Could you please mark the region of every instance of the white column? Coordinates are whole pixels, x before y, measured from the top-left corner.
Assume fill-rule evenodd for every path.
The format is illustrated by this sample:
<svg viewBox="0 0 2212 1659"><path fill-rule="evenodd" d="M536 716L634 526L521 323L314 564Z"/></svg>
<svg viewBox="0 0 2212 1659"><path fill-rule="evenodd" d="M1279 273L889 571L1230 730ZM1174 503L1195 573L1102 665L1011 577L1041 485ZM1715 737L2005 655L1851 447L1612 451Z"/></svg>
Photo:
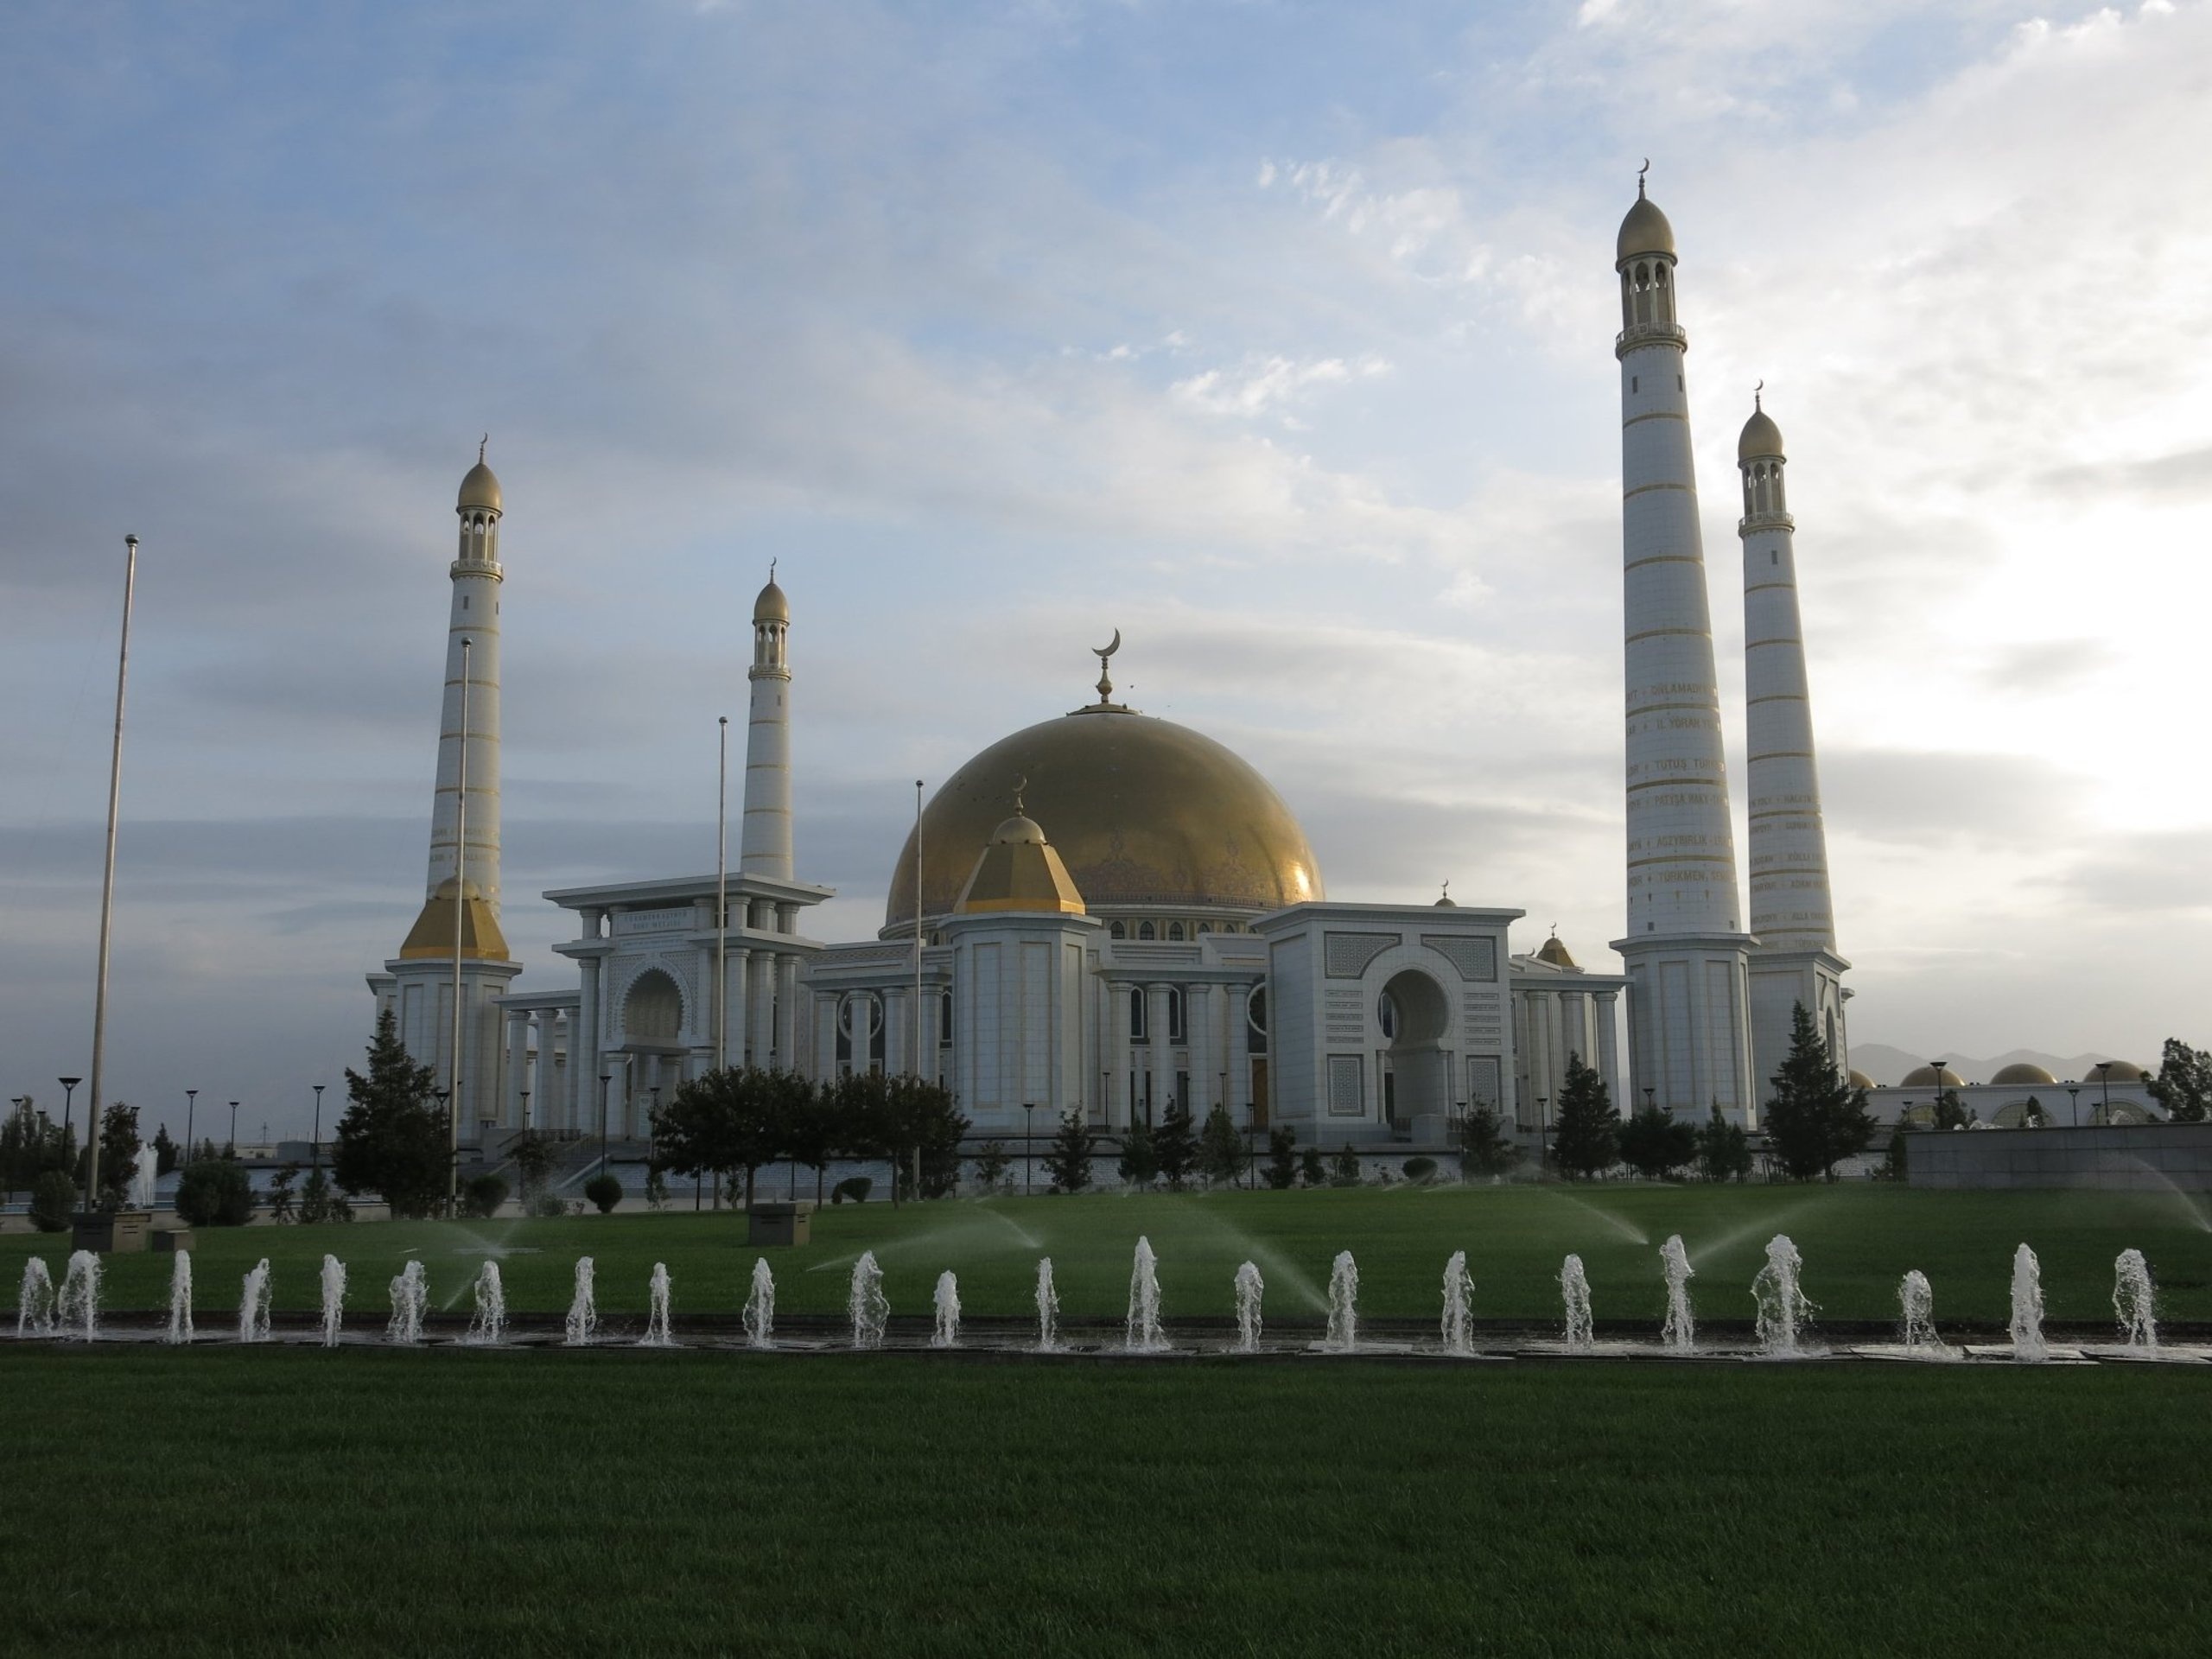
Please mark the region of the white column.
<svg viewBox="0 0 2212 1659"><path fill-rule="evenodd" d="M733 946L727 952L725 995L731 1000L726 1035L728 1063L734 1068L756 1064L753 1055L753 995L751 990L752 952L748 947Z"/></svg>
<svg viewBox="0 0 2212 1659"><path fill-rule="evenodd" d="M782 953L774 957L776 977L776 994L774 1020L774 1050L777 1066L794 1070L803 1070L797 1038L798 1022L798 957Z"/></svg>
<svg viewBox="0 0 2212 1659"><path fill-rule="evenodd" d="M1222 1093L1215 1064L1215 987L1207 983L1194 983L1185 987L1189 1062L1194 1100L1192 1109L1203 1120L1203 1108L1208 1109L1217 1101L1226 1109L1230 1104Z"/></svg>
<svg viewBox="0 0 2212 1659"><path fill-rule="evenodd" d="M1153 1107L1155 1122L1163 1121L1167 1100L1175 1093L1168 1003L1169 987L1163 982L1147 986L1147 1033L1149 1042L1149 1067L1152 1077Z"/></svg>
<svg viewBox="0 0 2212 1659"><path fill-rule="evenodd" d="M1596 994L1598 1057L1595 1063L1616 1103L1626 1105L1622 1097L1623 1082L1618 1071L1616 995L1608 990Z"/></svg>
<svg viewBox="0 0 2212 1659"><path fill-rule="evenodd" d="M510 1130L527 1127L522 1121L520 1094L529 1087L528 1050L531 1010L512 1009L507 1012L507 1053L500 1124Z"/></svg>
<svg viewBox="0 0 2212 1659"><path fill-rule="evenodd" d="M580 961L580 996L576 1031L571 1043L571 1068L575 1079L575 1092L580 1109L576 1133L595 1132L601 1071L599 1006L603 963L598 957L588 957Z"/></svg>
<svg viewBox="0 0 2212 1659"><path fill-rule="evenodd" d="M1107 1041L1103 1048L1111 1057L1110 1093L1106 1109L1116 1128L1126 1128L1135 1121L1136 1103L1132 1093L1131 1077L1134 1069L1134 1047L1130 1035L1131 999L1136 988L1124 982L1107 981Z"/></svg>

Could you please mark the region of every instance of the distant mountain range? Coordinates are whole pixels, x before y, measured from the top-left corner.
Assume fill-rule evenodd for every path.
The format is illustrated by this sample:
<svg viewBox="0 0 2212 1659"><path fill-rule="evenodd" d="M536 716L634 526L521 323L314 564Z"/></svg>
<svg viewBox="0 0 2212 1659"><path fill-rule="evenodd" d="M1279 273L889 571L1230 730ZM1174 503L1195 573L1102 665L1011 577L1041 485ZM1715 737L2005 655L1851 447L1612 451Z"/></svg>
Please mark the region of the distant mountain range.
<svg viewBox="0 0 2212 1659"><path fill-rule="evenodd" d="M2124 1058L2156 1071L2158 1054L2124 1057L2096 1053L2064 1057L2024 1048L2009 1051L1988 1058L1965 1058L1951 1052L1918 1055L1879 1043L1853 1043L1849 1050L1850 1065L1881 1084L1897 1084L1910 1071L1938 1058L1967 1083L1986 1083L1995 1071L2008 1065L2024 1062L2041 1065L2061 1080L2094 1078L2094 1067L2102 1060Z"/></svg>

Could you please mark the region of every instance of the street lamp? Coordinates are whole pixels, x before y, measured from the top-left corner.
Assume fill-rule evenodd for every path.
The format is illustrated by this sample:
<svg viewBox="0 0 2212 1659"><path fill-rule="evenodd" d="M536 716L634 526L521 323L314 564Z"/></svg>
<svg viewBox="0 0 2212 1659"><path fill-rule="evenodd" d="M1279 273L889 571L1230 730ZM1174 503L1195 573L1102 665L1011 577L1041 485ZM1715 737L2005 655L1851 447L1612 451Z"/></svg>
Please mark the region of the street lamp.
<svg viewBox="0 0 2212 1659"><path fill-rule="evenodd" d="M1034 1103L1025 1103L1023 1106L1025 1116L1025 1197L1033 1196L1033 1170L1032 1166Z"/></svg>
<svg viewBox="0 0 2212 1659"><path fill-rule="evenodd" d="M2108 1127L2111 1122L2110 1112L2109 1071L2114 1062L2107 1061L2099 1063L2094 1068L2099 1074L2103 1095L2101 1111L2103 1123Z"/></svg>
<svg viewBox="0 0 2212 1659"><path fill-rule="evenodd" d="M2078 1097L2081 1089L2073 1080L2069 1080L2068 1086L2070 1098L2069 1125L2075 1128L2079 1128L2078 1111Z"/></svg>
<svg viewBox="0 0 2212 1659"><path fill-rule="evenodd" d="M1643 1089L1647 1100L1647 1110L1656 1110L1656 1085L1648 1085Z"/></svg>
<svg viewBox="0 0 2212 1659"><path fill-rule="evenodd" d="M1248 1150L1248 1189L1256 1190L1256 1164L1255 1144L1257 1103L1255 1100L1248 1106L1248 1122L1246 1130Z"/></svg>
<svg viewBox="0 0 2212 1659"><path fill-rule="evenodd" d="M313 1135L311 1141L311 1173L319 1173L320 1113L322 1096L327 1085L319 1084L312 1086L315 1100L315 1111Z"/></svg>
<svg viewBox="0 0 2212 1659"><path fill-rule="evenodd" d="M240 1103L234 1100L229 1103L231 1119L230 1136L227 1149L227 1156L235 1162L237 1157L237 1150L235 1142L236 1125L236 1116Z"/></svg>
<svg viewBox="0 0 2212 1659"><path fill-rule="evenodd" d="M607 1130L608 1090L613 1074L605 1071L600 1077L602 1086L601 1119L601 1174L606 1173L607 1162Z"/></svg>
<svg viewBox="0 0 2212 1659"><path fill-rule="evenodd" d="M1540 1112L1540 1167L1548 1163L1548 1096L1538 1096Z"/></svg>
<svg viewBox="0 0 2212 1659"><path fill-rule="evenodd" d="M198 1089L188 1089L188 1130L184 1150L184 1160L188 1164L193 1159L193 1127Z"/></svg>
<svg viewBox="0 0 2212 1659"><path fill-rule="evenodd" d="M65 1128L71 1122L73 1116L73 1088L84 1080L80 1077L60 1077L56 1080L65 1090L65 1105L64 1122ZM86 1198L87 1206L92 1202L92 1196L88 1189Z"/></svg>

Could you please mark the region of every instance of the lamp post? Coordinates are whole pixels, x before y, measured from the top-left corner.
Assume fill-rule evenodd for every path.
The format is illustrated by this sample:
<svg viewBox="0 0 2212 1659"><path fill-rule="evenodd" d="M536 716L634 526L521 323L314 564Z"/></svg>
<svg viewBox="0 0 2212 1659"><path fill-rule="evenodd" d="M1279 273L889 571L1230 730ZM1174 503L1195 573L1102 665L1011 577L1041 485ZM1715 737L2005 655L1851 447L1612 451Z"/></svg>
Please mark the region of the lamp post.
<svg viewBox="0 0 2212 1659"><path fill-rule="evenodd" d="M449 1095L448 1206L449 1213L457 1206L460 1154L458 1127L461 1096L462 987L467 859L470 667L472 639L465 634L461 640L460 733L457 752L455 842L455 891L451 976L451 1047L447 1076Z"/></svg>
<svg viewBox="0 0 2212 1659"><path fill-rule="evenodd" d="M1537 1096L1540 1111L1540 1167L1548 1164L1548 1096Z"/></svg>
<svg viewBox="0 0 2212 1659"><path fill-rule="evenodd" d="M2069 1080L2068 1086L2070 1099L2069 1119L2069 1127L2079 1128L2078 1109L2078 1098L2081 1088L2073 1080Z"/></svg>
<svg viewBox="0 0 2212 1659"><path fill-rule="evenodd" d="M716 1071L727 1069L727 988L728 922L727 845L728 716L719 716L719 738L714 1029Z"/></svg>
<svg viewBox="0 0 2212 1659"><path fill-rule="evenodd" d="M603 1072L600 1078L602 1087L601 1107L601 1174L606 1173L607 1164L607 1128L608 1091L613 1074L609 1072Z"/></svg>
<svg viewBox="0 0 2212 1659"><path fill-rule="evenodd" d="M1939 1117L1946 1090L1943 1077L1946 1062L1941 1059L1929 1062L1933 1092L1932 1111ZM1931 1127L1941 1127L1939 1123L1931 1122Z"/></svg>
<svg viewBox="0 0 2212 1659"><path fill-rule="evenodd" d="M1643 1089L1647 1100L1647 1110L1656 1110L1656 1085L1648 1085Z"/></svg>
<svg viewBox="0 0 2212 1659"><path fill-rule="evenodd" d="M234 1100L229 1103L231 1116L230 1133L227 1146L227 1156L233 1161L237 1160L236 1135L236 1122L237 1114L240 1103Z"/></svg>
<svg viewBox="0 0 2212 1659"><path fill-rule="evenodd" d="M311 1173L319 1173L320 1113L322 1096L327 1085L319 1084L312 1086L315 1097L315 1109L314 1128L311 1142Z"/></svg>
<svg viewBox="0 0 2212 1659"><path fill-rule="evenodd" d="M188 1130L184 1149L184 1161L189 1163L193 1157L193 1128L198 1089L188 1089Z"/></svg>
<svg viewBox="0 0 2212 1659"><path fill-rule="evenodd" d="M72 1122L73 1116L73 1089L84 1080L80 1077L57 1077L58 1082L65 1090L65 1104L64 1122L65 1128ZM92 1193L88 1185L86 1201L88 1206L92 1201Z"/></svg>
<svg viewBox="0 0 2212 1659"><path fill-rule="evenodd" d="M2099 1063L2094 1069L2098 1072L2102 1088L2101 1119L2106 1127L2111 1124L2110 1111L2109 1072L2113 1062L2107 1061Z"/></svg>
<svg viewBox="0 0 2212 1659"><path fill-rule="evenodd" d="M1023 1108L1025 1115L1025 1197L1033 1196L1033 1118L1034 1103L1025 1103Z"/></svg>
<svg viewBox="0 0 2212 1659"><path fill-rule="evenodd" d="M119 802L119 780L123 744L128 650L138 543L137 537L127 533L125 582L119 648L105 849L104 874L97 958L95 1010L88 1108L91 1128L88 1144L87 1205L92 1205L99 1189L99 1119L101 1103Z"/></svg>
<svg viewBox="0 0 2212 1659"><path fill-rule="evenodd" d="M1256 1162L1255 1144L1257 1107L1255 1101L1248 1109L1248 1122L1246 1130L1248 1154L1248 1190L1256 1190Z"/></svg>
<svg viewBox="0 0 2212 1659"><path fill-rule="evenodd" d="M519 1092L521 1126L522 1130L526 1133L530 1130L529 1103L531 1091L524 1090Z"/></svg>

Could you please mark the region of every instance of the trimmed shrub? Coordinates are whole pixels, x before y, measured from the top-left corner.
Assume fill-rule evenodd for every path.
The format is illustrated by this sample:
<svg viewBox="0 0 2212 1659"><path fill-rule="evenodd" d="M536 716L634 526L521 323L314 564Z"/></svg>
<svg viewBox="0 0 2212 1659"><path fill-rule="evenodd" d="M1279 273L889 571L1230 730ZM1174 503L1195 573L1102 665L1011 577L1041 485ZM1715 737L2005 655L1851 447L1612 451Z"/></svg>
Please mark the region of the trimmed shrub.
<svg viewBox="0 0 2212 1659"><path fill-rule="evenodd" d="M1348 1141L1340 1152L1331 1161L1330 1185L1339 1187L1352 1187L1361 1184L1363 1171L1362 1160Z"/></svg>
<svg viewBox="0 0 2212 1659"><path fill-rule="evenodd" d="M863 1204L868 1198L873 1187L872 1177L856 1176L839 1182L833 1187L831 1197L833 1205L849 1201Z"/></svg>
<svg viewBox="0 0 2212 1659"><path fill-rule="evenodd" d="M228 1159L204 1159L188 1165L179 1179L175 1194L175 1209L180 1219L194 1227L245 1225L251 1217L253 1201L250 1179L243 1166Z"/></svg>
<svg viewBox="0 0 2212 1659"><path fill-rule="evenodd" d="M464 1185L463 1213L473 1217L489 1218L494 1215L509 1195L508 1183L498 1174L486 1173L470 1179Z"/></svg>
<svg viewBox="0 0 2212 1659"><path fill-rule="evenodd" d="M35 1227L41 1232L58 1232L68 1230L77 1200L76 1185L66 1171L48 1170L37 1177L32 1186L29 1215Z"/></svg>
<svg viewBox="0 0 2212 1659"><path fill-rule="evenodd" d="M528 1201L528 1211L531 1216L540 1218L556 1218L567 1216L569 1212L568 1203L556 1194L550 1192L539 1192Z"/></svg>
<svg viewBox="0 0 2212 1659"><path fill-rule="evenodd" d="M1425 1156L1417 1156L1406 1160L1402 1166L1402 1173L1408 1181L1418 1184L1426 1184L1434 1178L1438 1167L1435 1159Z"/></svg>
<svg viewBox="0 0 2212 1659"><path fill-rule="evenodd" d="M582 1189L585 1198L602 1214L612 1212L620 1203L623 1194L622 1184L610 1173L601 1173L587 1182Z"/></svg>

